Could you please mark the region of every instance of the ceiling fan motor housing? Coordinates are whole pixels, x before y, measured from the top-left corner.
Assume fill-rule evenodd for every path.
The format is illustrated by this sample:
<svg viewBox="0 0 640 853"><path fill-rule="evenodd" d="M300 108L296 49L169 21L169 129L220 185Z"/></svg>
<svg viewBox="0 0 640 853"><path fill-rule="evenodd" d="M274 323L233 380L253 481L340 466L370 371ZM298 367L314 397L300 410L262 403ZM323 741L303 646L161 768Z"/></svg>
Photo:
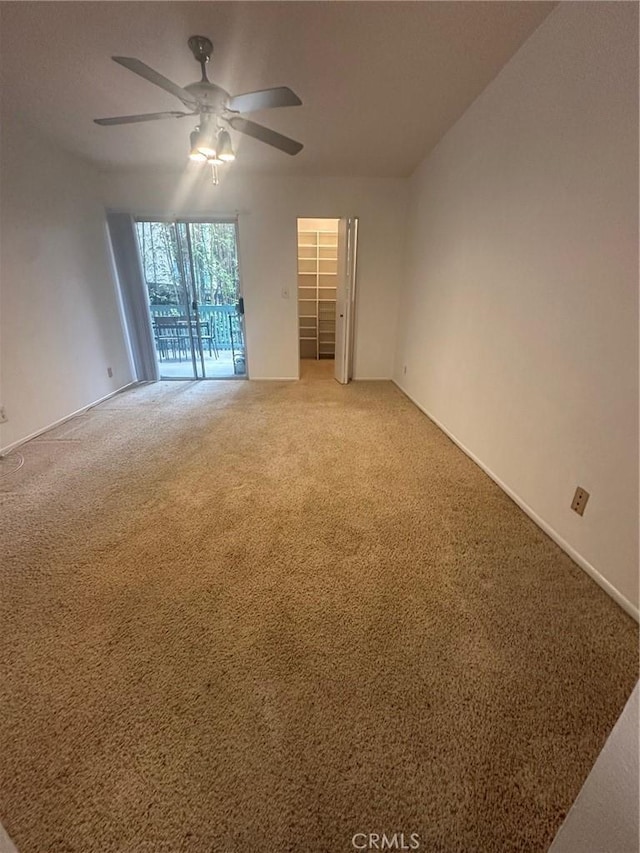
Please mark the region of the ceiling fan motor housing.
<svg viewBox="0 0 640 853"><path fill-rule="evenodd" d="M219 113L223 111L230 96L224 89L212 83L205 81L198 82L189 84L183 87L187 91L194 97L198 104L198 112Z"/></svg>

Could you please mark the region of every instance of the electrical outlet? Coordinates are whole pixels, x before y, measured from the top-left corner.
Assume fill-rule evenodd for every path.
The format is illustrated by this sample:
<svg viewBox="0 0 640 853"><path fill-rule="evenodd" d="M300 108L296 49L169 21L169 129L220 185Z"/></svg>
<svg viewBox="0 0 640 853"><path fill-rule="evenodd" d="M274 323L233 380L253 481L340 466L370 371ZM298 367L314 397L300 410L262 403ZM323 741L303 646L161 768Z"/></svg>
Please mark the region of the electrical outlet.
<svg viewBox="0 0 640 853"><path fill-rule="evenodd" d="M581 516L583 515L588 500L590 496L588 492L581 487L577 487L571 506L571 509Z"/></svg>
<svg viewBox="0 0 640 853"><path fill-rule="evenodd" d="M0 423L2 423L7 422L8 418L4 407L0 407Z"/></svg>
<svg viewBox="0 0 640 853"><path fill-rule="evenodd" d="M283 299L289 299L289 290L287 287L283 287L281 291L281 295Z"/></svg>
<svg viewBox="0 0 640 853"><path fill-rule="evenodd" d="M113 371L111 367L107 367L107 374L109 378L112 378L113 376Z"/></svg>

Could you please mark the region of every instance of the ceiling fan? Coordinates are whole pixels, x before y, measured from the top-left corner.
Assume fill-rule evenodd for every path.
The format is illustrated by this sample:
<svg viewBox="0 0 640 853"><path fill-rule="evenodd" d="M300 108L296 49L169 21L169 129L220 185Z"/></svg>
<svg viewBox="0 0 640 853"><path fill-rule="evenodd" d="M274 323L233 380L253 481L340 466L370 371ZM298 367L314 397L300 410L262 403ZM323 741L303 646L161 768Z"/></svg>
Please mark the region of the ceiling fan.
<svg viewBox="0 0 640 853"><path fill-rule="evenodd" d="M289 87L279 87L232 96L221 87L209 81L205 70L213 51L213 44L207 37L195 35L188 39L188 45L201 69L202 77L200 81L181 87L136 58L113 56L114 61L178 98L189 111L172 111L94 119L96 124L106 126L194 116L199 117L197 126L190 136L190 159L211 163L214 167L218 164L234 160L235 156L227 126L290 155L296 155L303 148L302 144L262 125L243 117L244 113L270 108L302 105L299 98Z"/></svg>

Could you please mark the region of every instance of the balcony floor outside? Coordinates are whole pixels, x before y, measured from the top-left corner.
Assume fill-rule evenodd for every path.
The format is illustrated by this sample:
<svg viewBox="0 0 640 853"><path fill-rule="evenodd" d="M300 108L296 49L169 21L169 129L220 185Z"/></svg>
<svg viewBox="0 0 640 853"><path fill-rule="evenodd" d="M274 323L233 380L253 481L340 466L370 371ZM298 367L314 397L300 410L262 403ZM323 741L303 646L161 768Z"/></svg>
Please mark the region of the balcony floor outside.
<svg viewBox="0 0 640 853"><path fill-rule="evenodd" d="M219 356L217 357L204 353L204 378L210 379L235 378L246 378L246 372L235 374L232 353L228 351L219 351ZM194 379L193 363L191 359L184 359L160 358L158 362L159 375L161 379ZM196 362L198 378L202 378L202 365L198 356Z"/></svg>

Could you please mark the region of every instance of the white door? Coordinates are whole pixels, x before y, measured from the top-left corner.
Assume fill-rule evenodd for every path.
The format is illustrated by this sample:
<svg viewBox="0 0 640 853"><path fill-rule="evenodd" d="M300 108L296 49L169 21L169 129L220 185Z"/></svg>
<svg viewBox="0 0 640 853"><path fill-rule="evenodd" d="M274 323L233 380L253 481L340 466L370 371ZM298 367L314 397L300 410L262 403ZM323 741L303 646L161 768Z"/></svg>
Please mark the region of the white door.
<svg viewBox="0 0 640 853"><path fill-rule="evenodd" d="M351 380L353 373L353 338L355 318L355 293L357 262L358 217L340 218L338 230L338 268L336 302L335 369L335 379L342 384L346 384Z"/></svg>

